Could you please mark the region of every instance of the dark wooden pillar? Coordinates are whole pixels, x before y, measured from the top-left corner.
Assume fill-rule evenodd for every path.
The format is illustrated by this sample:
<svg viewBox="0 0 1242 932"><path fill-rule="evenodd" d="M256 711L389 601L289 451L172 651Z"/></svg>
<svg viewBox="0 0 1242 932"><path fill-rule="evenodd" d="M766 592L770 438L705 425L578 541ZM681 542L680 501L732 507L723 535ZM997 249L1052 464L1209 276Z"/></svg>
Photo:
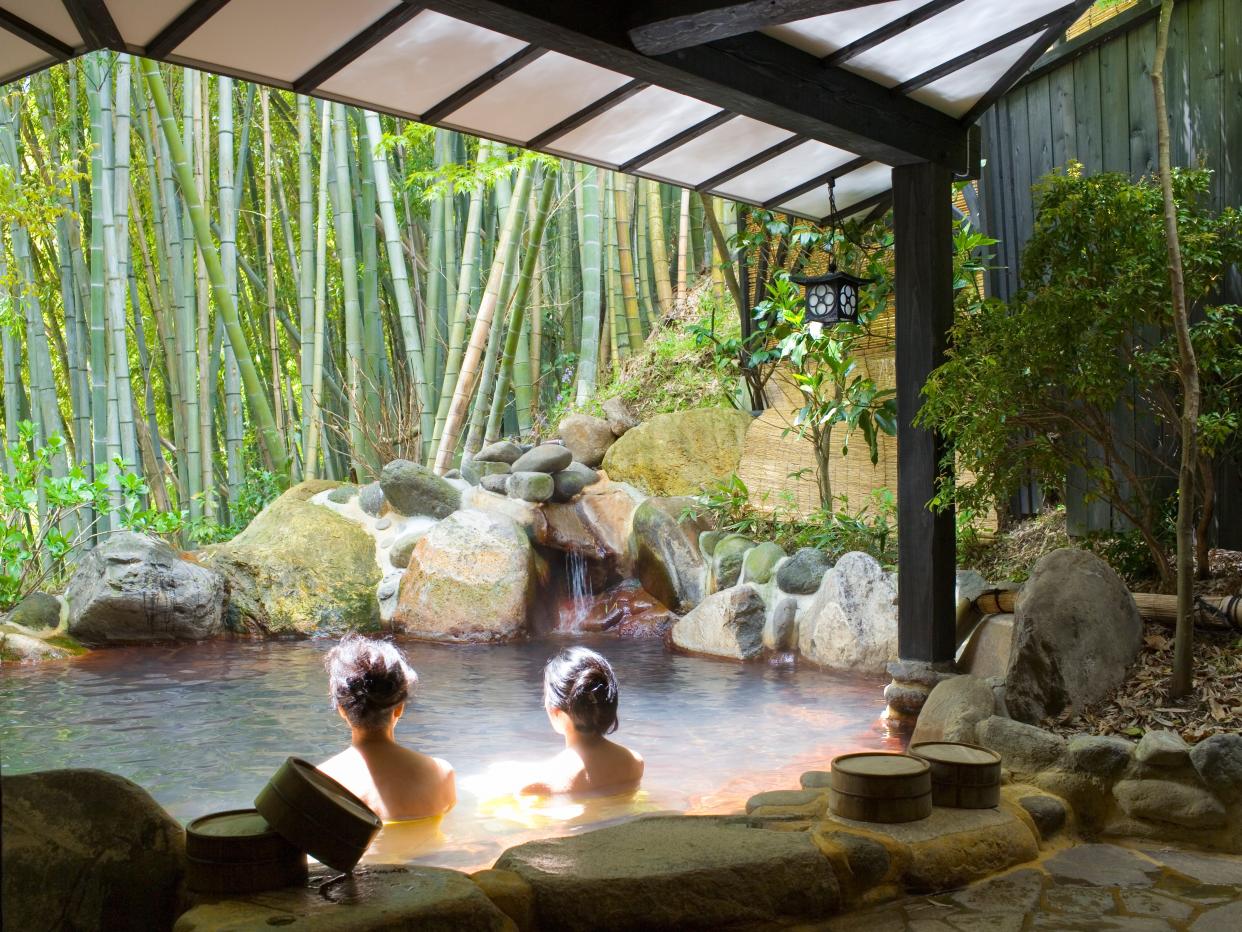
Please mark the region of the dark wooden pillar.
<svg viewBox="0 0 1242 932"><path fill-rule="evenodd" d="M890 689L890 707L911 714L917 709L900 709L900 683L908 687L907 705L921 705L914 693L926 691L953 661L955 650L955 525L953 511L932 512L927 505L935 493L945 447L938 434L912 425L922 401L921 391L930 372L943 361L953 315L951 171L927 162L893 168L896 299L896 369L898 416L898 532L899 552L898 649L900 662L891 669L895 682Z"/></svg>

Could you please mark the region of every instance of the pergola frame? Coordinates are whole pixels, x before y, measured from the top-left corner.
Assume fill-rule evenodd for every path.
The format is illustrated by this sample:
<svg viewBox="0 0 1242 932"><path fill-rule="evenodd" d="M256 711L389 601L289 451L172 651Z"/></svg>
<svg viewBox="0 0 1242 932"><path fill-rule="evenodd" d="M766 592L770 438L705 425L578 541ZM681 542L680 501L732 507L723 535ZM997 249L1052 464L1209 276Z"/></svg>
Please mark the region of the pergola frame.
<svg viewBox="0 0 1242 932"><path fill-rule="evenodd" d="M811 139L857 156L760 203L770 209L875 162L891 166L896 250L896 361L898 414L899 652L901 660L940 669L952 664L955 650L955 523L952 508L934 512L928 508L946 463L943 438L913 424L927 377L943 361L953 314L951 187L954 177L975 177L979 155L973 121L1008 89L1091 1L1072 0L888 88L844 67L871 50L957 6L965 0L931 0L820 58L756 30L879 5L879 0L403 0L359 33L342 36L338 48L291 81L281 81L181 55L177 49L226 6L230 0L195 0L143 47L126 44L104 0L61 0L85 43L74 47L0 7L0 28L43 50L55 63L97 48L125 51L374 109L374 104L332 95L323 85L424 11L430 10L510 36L526 45L447 97L417 113L392 112L427 123L444 123L453 112L552 51L628 76L631 80L528 139L497 139L561 155L557 141L653 85L721 108L677 134L613 165L599 158L595 163L644 176L645 167L673 150L743 115L793 134L716 172L694 188L730 197L720 186ZM906 95L1032 36L1036 39L961 117L952 116ZM856 214L887 202L886 191L849 206L842 213Z"/></svg>

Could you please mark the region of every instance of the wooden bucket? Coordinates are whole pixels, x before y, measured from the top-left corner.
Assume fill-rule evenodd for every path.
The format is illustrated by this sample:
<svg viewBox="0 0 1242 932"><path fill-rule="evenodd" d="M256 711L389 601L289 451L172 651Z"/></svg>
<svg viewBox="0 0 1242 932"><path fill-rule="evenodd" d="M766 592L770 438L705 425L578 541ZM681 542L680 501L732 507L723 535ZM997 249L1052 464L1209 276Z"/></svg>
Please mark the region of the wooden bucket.
<svg viewBox="0 0 1242 932"><path fill-rule="evenodd" d="M343 872L351 872L383 825L381 820L364 802L343 786L304 760L290 757L286 760L256 797L255 807L283 837L327 866Z"/></svg>
<svg viewBox="0 0 1242 932"><path fill-rule="evenodd" d="M1001 758L995 751L972 744L948 742L920 742L910 747L910 753L927 761L930 767L934 805L955 808L975 809L994 808L1000 804Z"/></svg>
<svg viewBox="0 0 1242 932"><path fill-rule="evenodd" d="M217 812L195 819L186 827L187 885L190 890L201 893L248 893L305 883L308 875L306 854L274 830L256 809Z"/></svg>
<svg viewBox="0 0 1242 932"><path fill-rule="evenodd" d="M829 806L833 815L854 820L882 823L897 823L915 821L928 817L932 810L932 789L929 764L924 760L905 754L882 752L865 752L839 756L832 761L830 777Z"/></svg>

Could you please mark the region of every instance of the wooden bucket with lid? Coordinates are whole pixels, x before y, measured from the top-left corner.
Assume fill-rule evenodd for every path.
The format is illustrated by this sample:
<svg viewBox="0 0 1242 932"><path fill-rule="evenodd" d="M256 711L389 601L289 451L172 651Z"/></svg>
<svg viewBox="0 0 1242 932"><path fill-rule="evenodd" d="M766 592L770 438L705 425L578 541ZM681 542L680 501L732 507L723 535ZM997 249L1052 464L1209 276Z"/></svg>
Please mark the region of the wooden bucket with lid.
<svg viewBox="0 0 1242 932"><path fill-rule="evenodd" d="M929 764L924 760L905 754L886 752L863 752L839 756L832 761L830 774L829 807L833 815L848 819L889 824L921 820L932 812L932 789Z"/></svg>
<svg viewBox="0 0 1242 932"><path fill-rule="evenodd" d="M931 773L933 801L936 805L953 808L979 809L997 807L1000 801L1001 756L992 750L972 744L953 742L921 742L911 746L910 754L928 761Z"/></svg>
<svg viewBox="0 0 1242 932"><path fill-rule="evenodd" d="M309 875L305 853L276 832L256 809L246 809L213 813L194 820L186 827L187 885L190 890L201 893L248 893L304 883Z"/></svg>
<svg viewBox="0 0 1242 932"><path fill-rule="evenodd" d="M343 872L351 872L382 827L382 821L364 802L339 783L304 760L290 757L286 760L256 797L255 807L283 837L327 866Z"/></svg>

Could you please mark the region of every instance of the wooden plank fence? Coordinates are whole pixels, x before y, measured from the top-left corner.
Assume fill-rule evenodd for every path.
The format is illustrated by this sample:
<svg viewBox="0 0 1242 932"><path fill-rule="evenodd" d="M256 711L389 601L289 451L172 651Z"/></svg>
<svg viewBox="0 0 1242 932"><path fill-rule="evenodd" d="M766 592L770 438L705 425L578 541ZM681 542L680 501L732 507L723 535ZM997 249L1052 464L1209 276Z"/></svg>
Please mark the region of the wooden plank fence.
<svg viewBox="0 0 1242 932"><path fill-rule="evenodd" d="M1155 46L1158 0L1140 0L1094 28L1079 32L1038 60L1024 79L982 118L984 168L980 185L983 230L1001 241L996 248L998 267L988 277L989 292L1008 300L1018 288L1019 259L1032 230L1034 210L1030 187L1042 176L1072 159L1082 163L1086 172L1119 171L1138 177L1156 171L1155 107L1149 74ZM1174 10L1166 68L1173 161L1182 167L1200 164L1213 170L1212 199L1217 208L1242 205L1242 0L1180 0ZM1242 549L1242 469L1238 463L1223 463L1218 471L1217 544ZM1124 528L1124 521L1103 502L1084 502L1084 477L1071 477L1066 506L1071 532ZM1168 446L1173 439L1160 437L1159 427L1136 411L1131 399L1114 413L1114 430ZM1242 304L1242 275L1235 269L1224 286L1223 300ZM1038 488L1025 488L1015 505L1025 511L1039 507Z"/></svg>

